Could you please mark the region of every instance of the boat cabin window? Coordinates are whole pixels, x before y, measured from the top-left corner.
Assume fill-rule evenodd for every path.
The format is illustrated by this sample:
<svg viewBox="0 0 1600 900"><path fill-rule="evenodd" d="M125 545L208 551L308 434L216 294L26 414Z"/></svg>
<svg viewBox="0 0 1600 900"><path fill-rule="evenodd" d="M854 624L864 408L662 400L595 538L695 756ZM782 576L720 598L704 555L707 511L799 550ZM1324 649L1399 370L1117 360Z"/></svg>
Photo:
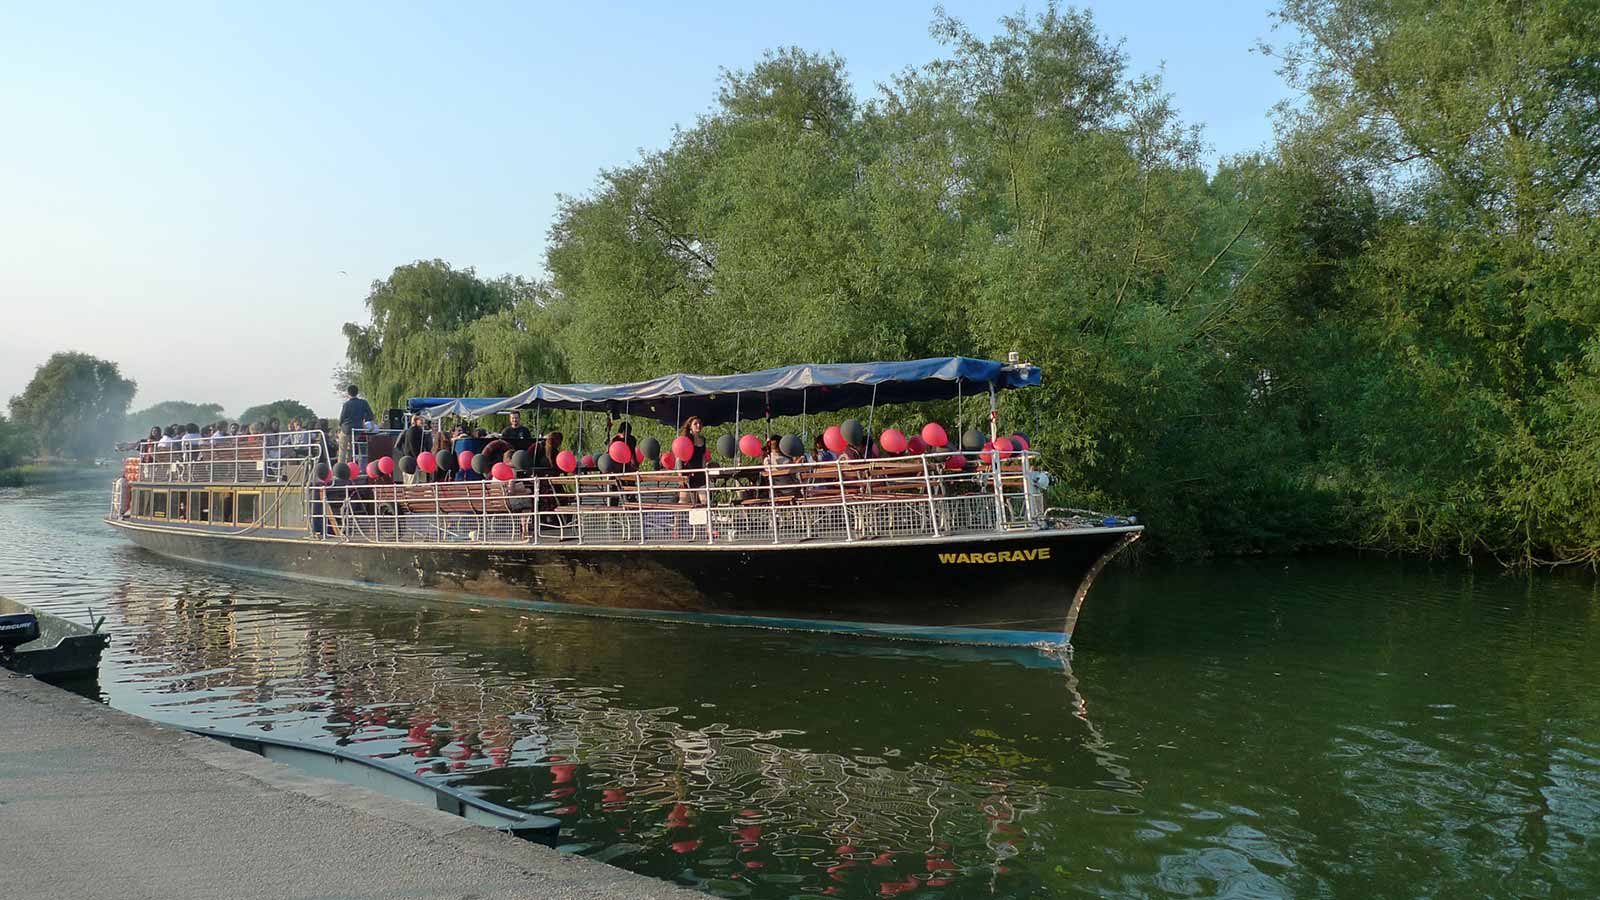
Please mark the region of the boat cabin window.
<svg viewBox="0 0 1600 900"><path fill-rule="evenodd" d="M188 518L187 492L181 491L173 491L170 498L169 518L176 520L183 520Z"/></svg>
<svg viewBox="0 0 1600 900"><path fill-rule="evenodd" d="M233 493L229 491L212 491L210 503L211 509L211 521L224 524L231 523L233 516Z"/></svg>
<svg viewBox="0 0 1600 900"><path fill-rule="evenodd" d="M190 491L188 502L188 517L191 521L204 522L209 520L208 515L209 507L208 500L209 494L204 491Z"/></svg>
<svg viewBox="0 0 1600 900"><path fill-rule="evenodd" d="M136 498L135 515L141 517L149 518L152 513L152 492L148 489L136 491Z"/></svg>
<svg viewBox="0 0 1600 900"><path fill-rule="evenodd" d="M235 522L242 525L254 523L260 512L260 494L253 492L238 492L236 502L236 515Z"/></svg>
<svg viewBox="0 0 1600 900"><path fill-rule="evenodd" d="M168 513L168 491L152 491L151 496L152 500L151 515L157 518L166 518Z"/></svg>

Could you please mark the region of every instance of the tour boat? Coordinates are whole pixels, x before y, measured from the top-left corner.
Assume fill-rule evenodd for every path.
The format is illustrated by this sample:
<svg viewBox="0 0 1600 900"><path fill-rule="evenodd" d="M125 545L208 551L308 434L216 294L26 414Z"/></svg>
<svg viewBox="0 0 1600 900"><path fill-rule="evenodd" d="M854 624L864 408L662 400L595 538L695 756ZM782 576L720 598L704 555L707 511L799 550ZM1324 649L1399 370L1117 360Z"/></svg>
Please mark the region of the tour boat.
<svg viewBox="0 0 1600 900"><path fill-rule="evenodd" d="M655 421L663 431L698 416L709 448L646 460L648 440L584 447L582 438L529 474L501 464L482 480L442 480L455 449L421 461L393 456L382 435L357 446L356 466L375 478L329 480L330 452L320 431L254 435L151 448L126 461L106 520L140 546L169 557L307 578L427 591L522 608L673 621L862 634L969 644L1061 646L1070 641L1089 589L1109 560L1143 533L1136 519L1049 507L1038 452L999 427L999 393L1039 385L1040 370L1025 363L951 357L895 362L796 365L743 374L712 376L678 374L627 384L539 384L505 398L418 397L407 405L431 421L531 410L536 424L548 411ZM781 420L802 433L848 409L867 414L841 424L875 438L842 459L781 464L733 449L759 440ZM954 400L956 436L935 425L872 434L884 406L916 403L916 411L940 408ZM676 456L705 461L703 468L682 469Z"/></svg>

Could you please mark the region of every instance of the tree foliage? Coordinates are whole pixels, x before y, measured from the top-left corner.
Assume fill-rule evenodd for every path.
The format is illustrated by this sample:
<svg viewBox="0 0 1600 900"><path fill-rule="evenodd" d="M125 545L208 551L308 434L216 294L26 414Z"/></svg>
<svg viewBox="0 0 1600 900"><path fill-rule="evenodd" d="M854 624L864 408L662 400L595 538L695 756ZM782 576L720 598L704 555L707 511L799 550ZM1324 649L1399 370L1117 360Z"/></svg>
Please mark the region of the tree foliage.
<svg viewBox="0 0 1600 900"><path fill-rule="evenodd" d="M15 425L28 435L37 449L49 454L80 459L92 458L109 451L121 427L129 404L136 390L135 382L121 377L117 364L77 352L59 352L39 367L22 394L10 398L9 406Z"/></svg>
<svg viewBox="0 0 1600 900"><path fill-rule="evenodd" d="M1336 290L1350 299L1327 317L1349 348L1325 394L1325 414L1347 439L1329 460L1358 498L1364 539L1385 546L1428 551L1488 552L1516 562L1600 561L1600 435L1595 431L1600 355L1600 229L1594 217L1600 196L1600 23L1592 4L1393 0L1383 3L1289 1L1280 13L1303 37L1280 52L1291 83L1305 90L1310 102L1287 120L1286 159L1317 154L1325 178L1373 197L1360 253L1331 270Z"/></svg>
<svg viewBox="0 0 1600 900"><path fill-rule="evenodd" d="M485 282L471 269L456 270L443 261L433 259L397 267L388 279L374 282L366 302L370 315L368 324L346 323L347 367L342 372L360 386L376 409L400 406L409 395L498 396L513 393L538 380L563 380L568 372L555 335L560 327L559 311L551 308L543 286L512 275Z"/></svg>
<svg viewBox="0 0 1600 900"><path fill-rule="evenodd" d="M486 281L437 261L406 265L372 288L369 324L346 326L350 363L375 401L390 406L408 394L500 394L539 380L623 381L674 371L729 372L795 362L1018 352L1045 367L1045 386L1003 397L1004 419L1031 434L1058 482L1052 502L1138 512L1152 524L1152 544L1175 556L1348 544L1430 552L1492 553L1514 563L1600 561L1600 224L1600 19L1584 2L1485 3L1468 0L1283 0L1279 14L1295 38L1273 52L1305 102L1281 111L1278 146L1204 167L1200 132L1180 118L1158 76L1130 72L1123 49L1098 31L1090 14L1050 4L1038 15L1004 17L991 38L940 12L930 28L945 50L860 98L838 56L786 47L724 77L712 108L633 163L602 171L588 192L562 197L547 249L548 282ZM880 413L905 418L953 412L932 408Z"/></svg>
<svg viewBox="0 0 1600 900"><path fill-rule="evenodd" d="M0 415L0 470L16 466L25 460L31 449L31 443L21 427L3 415Z"/></svg>
<svg viewBox="0 0 1600 900"><path fill-rule="evenodd" d="M243 425L252 425L258 422L266 423L275 418L279 421L280 426L286 429L290 419L299 419L303 423L318 417L311 408L295 400L285 399L250 407L243 411L237 419Z"/></svg>

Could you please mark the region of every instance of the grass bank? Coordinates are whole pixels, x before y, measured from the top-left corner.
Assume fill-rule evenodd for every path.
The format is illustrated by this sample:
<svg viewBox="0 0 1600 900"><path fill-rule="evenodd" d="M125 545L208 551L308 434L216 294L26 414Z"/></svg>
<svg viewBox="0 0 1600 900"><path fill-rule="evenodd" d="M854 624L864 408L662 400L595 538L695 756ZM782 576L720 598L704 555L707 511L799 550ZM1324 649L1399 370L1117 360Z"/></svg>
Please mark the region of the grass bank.
<svg viewBox="0 0 1600 900"><path fill-rule="evenodd" d="M15 487L27 485L63 484L88 479L110 483L118 474L110 467L98 467L83 465L52 463L48 464L28 464L0 469L0 487Z"/></svg>

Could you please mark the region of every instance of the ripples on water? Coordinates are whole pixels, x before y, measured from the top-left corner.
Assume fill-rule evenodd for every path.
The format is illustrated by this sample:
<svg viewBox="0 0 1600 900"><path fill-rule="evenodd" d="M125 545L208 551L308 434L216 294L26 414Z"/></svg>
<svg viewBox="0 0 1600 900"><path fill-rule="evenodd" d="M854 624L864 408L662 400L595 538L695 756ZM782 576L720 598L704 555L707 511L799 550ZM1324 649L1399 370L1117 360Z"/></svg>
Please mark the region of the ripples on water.
<svg viewBox="0 0 1600 900"><path fill-rule="evenodd" d="M1356 560L1227 564L1180 573L1112 572L1092 594L1071 664L1039 656L767 632L552 616L311 585L171 562L129 546L99 522L102 493L0 490L0 524L11 541L0 557L0 591L70 616L107 613L114 638L99 683L108 703L152 718L345 745L520 808L560 817L568 849L725 896L791 897L1306 896L1593 896L1600 893L1600 721L1597 602L1588 583Z"/></svg>

